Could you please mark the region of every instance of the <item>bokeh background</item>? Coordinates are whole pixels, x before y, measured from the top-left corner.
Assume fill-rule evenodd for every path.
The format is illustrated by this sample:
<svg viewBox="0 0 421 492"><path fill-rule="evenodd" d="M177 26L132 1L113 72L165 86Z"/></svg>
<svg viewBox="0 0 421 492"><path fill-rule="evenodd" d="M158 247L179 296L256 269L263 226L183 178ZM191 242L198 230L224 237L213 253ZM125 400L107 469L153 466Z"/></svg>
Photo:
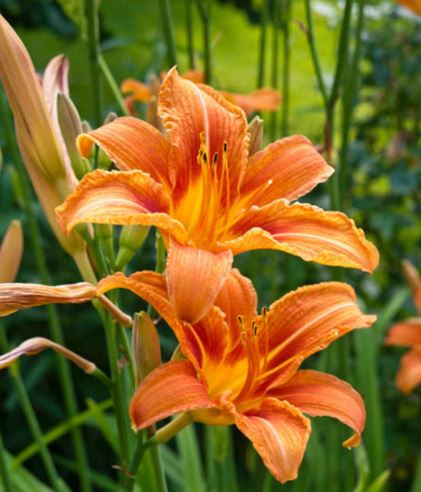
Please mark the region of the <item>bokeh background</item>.
<svg viewBox="0 0 421 492"><path fill-rule="evenodd" d="M236 264L252 279L259 293L261 305L268 305L284 293L301 285L339 277L355 287L366 311L380 315L378 324L369 332L351 334L346 344L341 342L308 362L311 367L320 366L341 375L361 391L367 403L368 417L364 447L352 452L343 449L340 444L347 431L333 420L313 419L314 431L298 481L282 487L271 479L247 442L231 429L215 429L213 437L218 459L211 467L206 461L200 472L208 482L206 490L234 492L242 490L345 491L370 490L358 480L373 483L386 469L391 473L386 484L382 478L374 490L410 491L421 446L421 390L404 397L395 387L394 380L402 350L382 347L384 335L393 321L416 314L401 273L401 260L407 258L421 268L421 18L391 1L368 1L365 10L361 65L357 75L359 86L354 103L354 116L348 158L350 174L345 197L346 213L355 219L381 251L381 264L373 276L310 264L280 253L254 252L236 257ZM83 119L92 120L93 104L83 12L76 0L0 0L0 11L18 31L40 73L52 57L63 52L70 60L70 92ZM102 0L100 10L100 40L105 57L117 82L131 77L146 81L168 67L158 2L142 0ZM212 3L213 86L242 94L255 90L258 75L261 4L258 0L226 0ZM306 135L316 144L322 143L325 116L306 39L304 1L293 0L289 26L289 91L286 129L280 114L265 114L265 142L294 132ZM21 362L20 369L45 433L65 420L52 353ZM107 364L102 328L89 305L59 307L68 346L104 368ZM20 218L28 234L15 172L16 144L6 136L12 120L3 92L0 119L0 146L4 157L0 178L0 238L12 218ZM117 471L111 469L115 434L112 419L103 411L85 421L84 431L98 490L113 490L111 480ZM343 3L335 1L313 1L316 36L325 80L329 83L333 75ZM0 374L0 424L7 449L22 461L22 451L32 442L7 373ZM58 248L35 198L32 206L42 226L44 248L54 283L71 283L78 279L77 270L63 251ZM278 19L269 19L264 85L283 88L283 28ZM47 334L46 310L40 307L1 321L14 345L28 337ZM188 470L184 470L173 443L163 452L169 471L170 490L197 492ZM185 0L171 0L180 72L188 68ZM80 408L93 407L108 397L97 384L74 370ZM61 472L76 489L69 440L66 433L50 445ZM131 264L133 270L154 268L154 234ZM39 281L30 247L26 247L18 281L33 282ZM197 67L202 68L202 32L200 18L194 9L193 30ZM326 187L320 186L305 200L329 208ZM45 478L36 453L23 463L41 479ZM168 330L162 328L164 352L168 358L176 343ZM195 427L195 450L205 456L202 443L205 431L199 426ZM114 98L103 83L106 111L118 111ZM127 295L124 299L126 309L141 309L142 302ZM337 119L343 117L339 106ZM235 465L237 473L228 472Z"/></svg>

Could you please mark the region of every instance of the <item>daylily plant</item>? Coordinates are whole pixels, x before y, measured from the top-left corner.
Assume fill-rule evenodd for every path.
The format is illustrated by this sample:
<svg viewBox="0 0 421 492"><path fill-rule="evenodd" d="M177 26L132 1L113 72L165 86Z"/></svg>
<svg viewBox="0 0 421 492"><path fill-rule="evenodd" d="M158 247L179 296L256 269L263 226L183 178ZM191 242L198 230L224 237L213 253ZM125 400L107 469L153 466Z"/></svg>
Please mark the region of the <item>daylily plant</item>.
<svg viewBox="0 0 421 492"><path fill-rule="evenodd" d="M310 434L310 421L303 415L335 417L354 430L354 434L343 444L351 448L359 443L365 423L365 409L360 395L347 383L331 375L312 370L299 370L300 365L307 357L327 347L332 341L354 329L368 327L375 321L375 316L363 315L357 305L354 291L350 286L337 282L328 282L300 288L275 302L268 309L256 314L257 298L250 281L236 270L232 270L210 311L199 323L191 324L182 321L174 315L164 277L154 272L136 273L129 277L119 273L101 280L98 286L99 294L114 288L130 289L151 303L174 331L179 341L184 358L173 360L154 370L141 384L133 397L130 407L131 420L135 429L144 429L173 414L181 413L176 420L158 431L155 438L160 443L172 436L166 429L178 429L192 421L213 425L235 425L250 439L266 465L277 480L284 482L295 478Z"/></svg>
<svg viewBox="0 0 421 492"><path fill-rule="evenodd" d="M241 107L245 112L247 116L256 111L276 112L279 108L281 100L281 96L277 90L269 87L264 87L247 94L234 93L226 91L221 91L221 94L229 101ZM121 85L121 90L123 94L127 94L125 98L125 103L131 115L137 115L134 102L150 103L154 96L154 91L153 87L131 78L124 80ZM198 70L190 70L183 73L182 77L197 84L203 84L205 80L204 73ZM165 78L165 72L160 77Z"/></svg>
<svg viewBox="0 0 421 492"><path fill-rule="evenodd" d="M403 393L408 394L412 392L417 386L421 384L421 317L411 319L394 324L387 335L385 342L388 345L394 345L408 347L412 349L402 357L398 372L396 376L396 385ZM404 264L404 271L411 287L413 291L413 299L418 311L421 316L421 280L415 268L410 262L406 261Z"/></svg>
<svg viewBox="0 0 421 492"><path fill-rule="evenodd" d="M168 248L166 275L169 295L179 317L191 322L198 321L211 306L231 268L233 255L256 249L276 249L299 256L308 261L372 271L378 264L378 251L344 213L326 212L315 206L292 202L331 176L333 170L305 137L293 136L279 140L249 157L249 134L245 113L208 86L200 86L181 78L173 68L162 83L159 95L158 112L166 130L166 135L140 119L123 117L78 138L78 146L82 156L88 156L94 143L102 147L120 171L97 170L87 174L76 189L57 210L58 220L68 233L79 223L137 224L157 226L163 234Z"/></svg>

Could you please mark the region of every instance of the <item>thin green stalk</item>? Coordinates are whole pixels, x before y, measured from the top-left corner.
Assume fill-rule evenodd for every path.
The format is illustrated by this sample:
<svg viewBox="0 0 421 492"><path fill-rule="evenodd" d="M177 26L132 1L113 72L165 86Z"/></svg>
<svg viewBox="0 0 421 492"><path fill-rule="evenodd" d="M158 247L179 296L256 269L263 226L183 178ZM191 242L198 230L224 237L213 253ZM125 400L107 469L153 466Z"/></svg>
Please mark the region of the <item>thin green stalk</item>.
<svg viewBox="0 0 421 492"><path fill-rule="evenodd" d="M192 0L185 0L186 27L187 43L188 53L189 69L195 69L194 50L193 24L193 10L192 8L193 4Z"/></svg>
<svg viewBox="0 0 421 492"><path fill-rule="evenodd" d="M124 401L124 397L118 359L118 351L116 339L116 328L115 324L108 313L106 313L104 326L106 338L107 348L113 384L112 395L115 411L121 451L122 468L125 470L128 468L130 451L128 432L130 428L127 416L127 409Z"/></svg>
<svg viewBox="0 0 421 492"><path fill-rule="evenodd" d="M421 453L418 457L414 475L413 481L412 483L410 492L421 492Z"/></svg>
<svg viewBox="0 0 421 492"><path fill-rule="evenodd" d="M64 490L64 484L60 478L55 467L50 453L45 443L42 431L20 374L18 364L13 364L8 370L16 389L23 412L30 429L32 436L39 446L41 459L47 475L53 489L59 491ZM3 351L7 352L9 349L9 345L6 334L5 329L0 329L0 345Z"/></svg>
<svg viewBox="0 0 421 492"><path fill-rule="evenodd" d="M3 486L5 492L13 492L13 489L11 475L9 468L9 465L6 460L6 450L4 446L2 436L0 432L0 472L1 482Z"/></svg>
<svg viewBox="0 0 421 492"><path fill-rule="evenodd" d="M168 62L171 67L177 64L176 48L172 18L171 9L169 0L159 0L159 4L160 8L165 41L167 49Z"/></svg>
<svg viewBox="0 0 421 492"><path fill-rule="evenodd" d="M281 14L280 10L279 5L280 0L275 0L273 7L272 37L272 63L271 70L272 68L271 79L271 86L275 89L277 89L279 85L279 40L280 18L279 18ZM270 127L271 135L271 141L276 140L276 131L277 113L274 111L271 115L271 123Z"/></svg>
<svg viewBox="0 0 421 492"><path fill-rule="evenodd" d="M5 115L4 120L7 140L9 144L14 162L17 169L21 185L22 200L29 227L31 247L40 280L43 284L50 284L50 277L45 256L42 245L41 234L38 223L33 210L31 196L31 188L26 170L17 150L11 124L4 103L3 97L0 97L1 112ZM68 361L56 355L56 360L61 387L63 393L65 409L68 416L73 417L77 412L75 391ZM79 482L83 492L91 492L91 487L89 477L86 471L89 467L86 449L80 429L76 428L71 431L71 438L78 467ZM65 346L62 329L56 306L48 305L46 309L51 338L55 342Z"/></svg>
<svg viewBox="0 0 421 492"><path fill-rule="evenodd" d="M342 112L342 139L339 159L340 163L340 188L342 197L344 197L347 185L349 175L348 164L348 157L350 133L353 117L354 101L357 91L359 79L359 66L361 55L361 49L362 33L364 21L364 14L365 0L358 0L358 13L355 31L355 45L353 55L344 89Z"/></svg>
<svg viewBox="0 0 421 492"><path fill-rule="evenodd" d="M269 14L270 0L263 0L260 22L260 30L259 53L259 58L257 80L257 87L260 88L264 85L265 73L266 50L267 34L267 29Z"/></svg>
<svg viewBox="0 0 421 492"><path fill-rule="evenodd" d="M157 488L158 492L168 492L162 460L160 455L160 451L158 446L153 446L150 450L152 461L154 471L157 482Z"/></svg>
<svg viewBox="0 0 421 492"><path fill-rule="evenodd" d="M111 91L112 92L122 114L127 116L130 114L125 104L119 88L110 69L109 68L103 55L100 52L98 55L98 60L99 66L108 84Z"/></svg>
<svg viewBox="0 0 421 492"><path fill-rule="evenodd" d="M211 0L196 0L203 27L204 60L205 76L205 81L208 85L212 83L212 56L211 33Z"/></svg>
<svg viewBox="0 0 421 492"><path fill-rule="evenodd" d="M100 76L100 65L99 61L100 55L99 34L98 11L98 2L95 0L85 0L85 14L87 21L87 38L88 46L89 64L91 72L91 81L92 85L91 89L93 105L93 121L95 126L99 126L102 121L102 92Z"/></svg>
<svg viewBox="0 0 421 492"><path fill-rule="evenodd" d="M291 50L290 35L291 0L284 0L282 36L283 40L283 55L282 78L282 86L281 133L283 137L289 134L289 115L290 93L290 54Z"/></svg>
<svg viewBox="0 0 421 492"><path fill-rule="evenodd" d="M311 56L313 63L314 67L319 90L323 100L323 104L325 108L327 108L328 102L328 95L325 83L323 77L314 34L313 21L311 7L311 0L305 0L306 21L307 25L306 33L310 49Z"/></svg>

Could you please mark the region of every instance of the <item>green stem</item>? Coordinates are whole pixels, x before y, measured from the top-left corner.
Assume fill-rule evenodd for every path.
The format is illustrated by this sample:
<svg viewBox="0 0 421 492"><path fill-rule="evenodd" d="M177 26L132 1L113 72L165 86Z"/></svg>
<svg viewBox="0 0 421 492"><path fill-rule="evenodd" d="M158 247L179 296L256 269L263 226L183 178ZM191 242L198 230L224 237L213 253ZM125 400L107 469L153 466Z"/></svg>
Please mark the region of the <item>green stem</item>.
<svg viewBox="0 0 421 492"><path fill-rule="evenodd" d="M279 37L280 21L279 17L281 14L279 7L280 0L275 0L273 7L272 37L272 63L271 86L275 89L277 89L279 84ZM276 129L277 113L273 112L271 115L271 123L270 127L271 133L271 141L275 140L276 136Z"/></svg>
<svg viewBox="0 0 421 492"><path fill-rule="evenodd" d="M159 0L159 4L161 12L162 20L162 24L164 32L164 36L167 49L168 62L171 67L177 64L176 48L172 18L171 9L169 0Z"/></svg>
<svg viewBox="0 0 421 492"><path fill-rule="evenodd" d="M98 55L98 63L101 70L118 105L121 112L126 116L130 114L125 104L119 88L110 69L109 68L103 55L100 52Z"/></svg>
<svg viewBox="0 0 421 492"><path fill-rule="evenodd" d="M102 121L102 95L100 75L100 65L99 61L100 55L99 34L98 11L97 0L85 0L85 14L87 21L87 38L88 44L89 64L91 72L91 80L92 86L91 90L93 103L93 120L96 127L100 125Z"/></svg>
<svg viewBox="0 0 421 492"><path fill-rule="evenodd" d="M334 128L335 106L340 96L340 92L348 62L349 46L349 35L352 13L353 0L346 0L344 15L341 26L338 50L337 55L337 62L333 84L326 108L325 139L325 152L329 163L333 162L334 136ZM332 209L342 209L342 199L339 186L341 170L339 162L336 167L336 171L330 181L330 196Z"/></svg>
<svg viewBox="0 0 421 492"><path fill-rule="evenodd" d="M163 465L162 464L162 460L160 455L160 451L158 446L152 446L150 451L152 459L153 468L155 473L155 475L157 482L157 488L158 492L168 492Z"/></svg>
<svg viewBox="0 0 421 492"><path fill-rule="evenodd" d="M44 441L44 437L37 418L31 403L27 392L21 377L19 369L17 364L13 364L8 370L16 389L23 412L30 429L32 436L39 446L41 459L45 469L45 471L53 489L59 491L64 490L64 484L60 478L55 467L50 453ZM1 328L0 333L0 343L2 350L6 352L10 349L5 330Z"/></svg>
<svg viewBox="0 0 421 492"><path fill-rule="evenodd" d="M289 114L290 92L290 53L291 49L290 40L290 26L291 4L290 0L285 0L285 7L283 18L283 26L282 30L283 42L283 56L282 79L282 97L281 130L282 136L288 135L289 131Z"/></svg>
<svg viewBox="0 0 421 492"><path fill-rule="evenodd" d="M267 32L267 28L269 13L270 0L263 0L263 4L262 9L260 23L260 31L259 54L258 72L257 81L257 87L260 88L264 85L265 72L266 50Z"/></svg>
<svg viewBox="0 0 421 492"><path fill-rule="evenodd" d="M192 7L193 3L192 0L185 0L186 25L187 45L188 49L188 53L189 69L195 69L194 50L193 24L193 11Z"/></svg>
<svg viewBox="0 0 421 492"><path fill-rule="evenodd" d="M116 328L115 324L108 313L103 313L101 317L105 318L104 323L108 355L112 378L112 395L115 411L121 451L122 468L126 470L128 466L130 452L128 431L130 427L127 416L127 410L124 401L124 395L120 373L118 357L118 350L116 340Z"/></svg>
<svg viewBox="0 0 421 492"><path fill-rule="evenodd" d="M9 468L9 464L7 463L6 456L6 450L4 446L2 437L0 432L0 474L5 492L13 492L12 480Z"/></svg>
<svg viewBox="0 0 421 492"><path fill-rule="evenodd" d="M326 109L328 105L328 95L325 83L323 77L316 44L314 33L312 14L311 7L311 0L305 0L305 5L307 28L306 33L310 49L311 56L315 71L318 86L323 100L323 104Z"/></svg>
<svg viewBox="0 0 421 492"><path fill-rule="evenodd" d="M421 492L421 453L418 457L414 475L413 481L412 483L410 492Z"/></svg>
<svg viewBox="0 0 421 492"><path fill-rule="evenodd" d="M342 119L342 139L339 159L341 172L340 175L340 188L342 197L344 197L347 187L347 183L349 174L348 167L348 157L350 133L353 117L354 101L357 91L359 79L359 64L361 56L361 50L362 32L364 21L364 14L365 0L358 0L358 14L355 32L355 47L348 75L344 89Z"/></svg>
<svg viewBox="0 0 421 492"><path fill-rule="evenodd" d="M211 34L211 15L210 8L211 0L196 0L197 5L200 16L202 21L203 27L204 60L205 76L205 80L206 84L212 84L212 57Z"/></svg>
<svg viewBox="0 0 421 492"><path fill-rule="evenodd" d="M6 115L5 119L6 138L9 143L14 161L21 184L22 200L29 227L31 247L40 280L43 284L50 284L50 277L42 245L41 234L39 227L32 205L30 184L26 172L25 168L14 143L13 131L10 124L10 120ZM56 356L56 361L58 369L58 373L64 398L64 403L67 415L71 417L77 414L77 408L74 385L72 379L68 361L60 357ZM71 438L78 467L79 480L82 492L91 492L91 487L89 476L87 473L89 466L86 449L84 443L81 430L76 428L71 431ZM47 315L51 338L55 342L65 346L62 329L56 306L52 305L47 305ZM0 96L1 110L2 114L8 114L4 111L3 98Z"/></svg>

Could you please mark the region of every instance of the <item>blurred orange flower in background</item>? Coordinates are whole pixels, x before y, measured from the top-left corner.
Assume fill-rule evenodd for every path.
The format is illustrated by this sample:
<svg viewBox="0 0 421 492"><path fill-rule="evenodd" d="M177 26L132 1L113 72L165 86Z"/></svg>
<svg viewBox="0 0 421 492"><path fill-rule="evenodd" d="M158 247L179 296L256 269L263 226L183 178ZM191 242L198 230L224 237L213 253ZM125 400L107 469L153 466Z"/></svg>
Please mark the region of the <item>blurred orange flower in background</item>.
<svg viewBox="0 0 421 492"><path fill-rule="evenodd" d="M128 288L150 303L173 329L180 343L180 348L186 359L168 362L152 372L137 389L130 406L130 414L135 429L145 428L173 414L185 412L186 423L196 421L212 425L235 425L250 439L266 465L277 480L284 482L295 478L305 450L310 431L310 423L303 414L334 417L354 429L354 435L343 443L348 447L358 445L365 423L364 404L359 394L347 383L331 375L312 370L298 370L303 361L311 355L325 348L336 339L354 329L369 327L375 320L375 316L364 315L358 308L353 288L338 282L328 282L300 288L282 298L258 315L256 294L250 281L236 270L232 270L209 313L199 322L193 325L182 321L174 315L164 278L159 273L143 272L127 277L119 273L101 280L98 286L99 294L114 288Z"/></svg>
<svg viewBox="0 0 421 492"><path fill-rule="evenodd" d="M221 90L221 94L229 101L239 106L245 111L246 115L250 115L253 111L263 111L274 112L278 111L281 100L280 92L275 89L268 87L264 87L256 90L248 94L239 94ZM125 98L125 102L128 109L132 115L137 115L134 102L149 103L154 96L154 92L151 86L134 79L129 78L124 80L120 87L122 94L129 94ZM190 70L183 73L182 77L197 84L204 84L204 73L198 70ZM167 74L163 72L160 77L164 79Z"/></svg>
<svg viewBox="0 0 421 492"><path fill-rule="evenodd" d="M419 15L421 15L421 0L397 0L399 4L406 7L410 10Z"/></svg>
<svg viewBox="0 0 421 492"><path fill-rule="evenodd" d="M94 143L102 147L120 171L97 170L87 174L76 189L57 210L58 220L68 233L79 223L137 224L157 226L163 233L169 250L166 273L169 294L179 317L192 322L199 320L211 306L231 268L233 255L256 249L275 249L299 256L307 261L371 271L378 265L378 251L344 213L326 212L315 206L290 202L307 193L330 176L333 170L305 137L294 136L278 140L261 151L249 155L250 136L244 112L208 86L199 86L178 76L173 68L161 85L159 96L159 115L166 129L165 135L144 121L129 117L119 118L77 139L81 155L88 156ZM196 295L192 303L192 291Z"/></svg>
<svg viewBox="0 0 421 492"><path fill-rule="evenodd" d="M410 319L394 324L387 335L385 342L388 345L402 346L412 348L401 359L400 366L396 378L396 385L403 393L408 394L412 392L421 382L421 317ZM409 261L404 261L404 272L408 282L413 290L413 299L419 313L421 316L421 280L414 266Z"/></svg>

